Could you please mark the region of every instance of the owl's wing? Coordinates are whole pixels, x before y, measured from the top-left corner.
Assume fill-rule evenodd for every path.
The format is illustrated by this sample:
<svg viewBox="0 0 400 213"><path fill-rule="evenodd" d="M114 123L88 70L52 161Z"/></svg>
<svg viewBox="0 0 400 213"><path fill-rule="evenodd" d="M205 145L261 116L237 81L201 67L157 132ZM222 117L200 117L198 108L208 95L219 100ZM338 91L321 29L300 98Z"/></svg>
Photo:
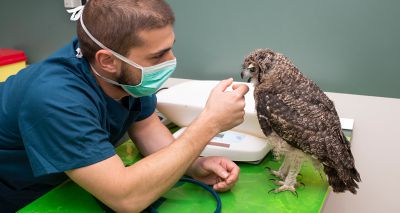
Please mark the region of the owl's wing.
<svg viewBox="0 0 400 213"><path fill-rule="evenodd" d="M306 83L282 84L267 90L257 90L256 96L258 105L256 109L263 108L264 116L268 118L269 124L274 131L288 143L306 153L316 157L325 164L336 164L335 156L340 155L344 152L349 149L349 144L345 139L342 132L339 118L332 102L312 81Z"/></svg>

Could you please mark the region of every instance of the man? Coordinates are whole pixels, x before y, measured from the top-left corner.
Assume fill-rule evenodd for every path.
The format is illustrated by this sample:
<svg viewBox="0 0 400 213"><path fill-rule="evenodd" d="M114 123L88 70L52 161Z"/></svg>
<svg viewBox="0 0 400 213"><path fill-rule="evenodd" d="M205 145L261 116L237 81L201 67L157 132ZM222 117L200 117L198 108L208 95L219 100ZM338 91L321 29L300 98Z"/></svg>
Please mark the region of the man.
<svg viewBox="0 0 400 213"><path fill-rule="evenodd" d="M175 38L173 30L174 16L169 6L163 0L89 0L77 25L78 38L42 62L31 65L0 85L0 212L15 211L42 195L69 177L112 209L119 212L137 212L144 209L172 187L182 175L186 174L213 186L216 191L228 191L238 179L239 167L231 161L222 157L197 157L209 140L221 131L230 129L243 121L244 111L244 95L249 89L244 85L234 85L232 92L224 92L232 83L232 79L221 81L213 90L202 113L192 123L184 134L175 140L169 131L160 121L154 112L156 105L156 98L154 94L175 69L176 61L172 49ZM114 146L126 131L145 157L134 165L126 167L115 153Z"/></svg>

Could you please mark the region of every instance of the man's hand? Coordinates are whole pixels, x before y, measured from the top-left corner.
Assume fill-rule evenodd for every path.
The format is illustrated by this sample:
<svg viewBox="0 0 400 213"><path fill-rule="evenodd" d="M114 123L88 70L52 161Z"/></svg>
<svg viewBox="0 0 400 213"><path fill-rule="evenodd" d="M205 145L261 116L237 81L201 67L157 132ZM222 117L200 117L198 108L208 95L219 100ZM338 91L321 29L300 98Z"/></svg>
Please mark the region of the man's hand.
<svg viewBox="0 0 400 213"><path fill-rule="evenodd" d="M234 85L232 91L225 91L232 83L234 79L231 78L226 80L221 81L211 92L208 99L204 110L200 116L210 117L213 122L211 123L214 125L218 132L228 130L238 125L243 122L244 118L245 110L244 112L245 101L244 96L249 90L248 86L244 84L238 85Z"/></svg>
<svg viewBox="0 0 400 213"><path fill-rule="evenodd" d="M209 185L213 185L214 190L221 192L227 191L233 187L237 181L240 169L235 163L228 159L224 157L217 157L211 156L213 157L201 157L196 160L189 169L188 174L194 178L203 182Z"/></svg>

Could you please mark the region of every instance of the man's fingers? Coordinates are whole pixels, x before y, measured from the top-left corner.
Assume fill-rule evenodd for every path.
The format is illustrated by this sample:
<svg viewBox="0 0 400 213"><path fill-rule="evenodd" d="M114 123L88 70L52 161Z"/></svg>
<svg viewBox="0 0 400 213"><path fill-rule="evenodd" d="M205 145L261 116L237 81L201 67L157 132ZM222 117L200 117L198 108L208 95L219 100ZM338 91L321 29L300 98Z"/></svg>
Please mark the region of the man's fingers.
<svg viewBox="0 0 400 213"><path fill-rule="evenodd" d="M249 87L247 85L243 84L238 84L240 85L234 85L232 86L233 90L233 92L239 94L237 95L243 96L249 91Z"/></svg>
<svg viewBox="0 0 400 213"><path fill-rule="evenodd" d="M205 168L211 171L223 179L227 178L229 175L228 171L223 167L219 164L215 163L211 163L206 165L205 164Z"/></svg>
<svg viewBox="0 0 400 213"><path fill-rule="evenodd" d="M230 184L236 182L238 179L240 171L240 168L237 166L232 166L234 167L230 169L230 174L228 178L226 180L227 184Z"/></svg>
<svg viewBox="0 0 400 213"><path fill-rule="evenodd" d="M226 79L219 82L215 88L217 90L223 92L232 84L233 80L233 78L228 78L230 79Z"/></svg>
<svg viewBox="0 0 400 213"><path fill-rule="evenodd" d="M205 170L212 172L221 178L224 179L228 178L229 174L229 171L223 166L219 163L216 163L219 161L208 161L206 164L205 162L203 166Z"/></svg>
<svg viewBox="0 0 400 213"><path fill-rule="evenodd" d="M234 185L234 183L229 183L225 181L222 181L213 185L214 190L218 191L219 192L223 192L227 191L233 187Z"/></svg>
<svg viewBox="0 0 400 213"><path fill-rule="evenodd" d="M234 90L238 88L240 86L244 84L235 84L233 85L232 86L233 91Z"/></svg>
<svg viewBox="0 0 400 213"><path fill-rule="evenodd" d="M229 187L225 182L220 182L218 183L213 186L214 190L218 191L219 192L224 192L230 189L230 185Z"/></svg>

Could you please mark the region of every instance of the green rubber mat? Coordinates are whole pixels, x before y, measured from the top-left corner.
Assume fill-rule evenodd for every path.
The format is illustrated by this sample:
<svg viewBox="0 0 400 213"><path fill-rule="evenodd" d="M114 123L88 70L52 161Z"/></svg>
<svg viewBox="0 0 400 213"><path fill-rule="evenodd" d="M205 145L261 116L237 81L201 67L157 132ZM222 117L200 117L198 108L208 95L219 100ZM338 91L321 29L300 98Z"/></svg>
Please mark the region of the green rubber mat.
<svg viewBox="0 0 400 213"><path fill-rule="evenodd" d="M258 212L262 213L269 212L320 212L326 198L328 192L328 186L325 177L321 178L320 174L314 170L311 164L307 163L303 166L299 180L305 185L297 189L298 198L291 192L284 192L277 194L267 192L278 187L269 179L276 178L266 171L264 167L279 168L280 163L273 161L270 154L260 165L255 165L240 163L241 171L238 182L231 192L223 193L219 193L222 201L222 212L250 212L254 213ZM168 199L159 207L159 212L189 212L189 209L195 209L195 212L211 212L215 209L216 203L210 194L206 191L194 185L184 184L187 186L176 187L172 189L164 196Z"/></svg>
<svg viewBox="0 0 400 213"><path fill-rule="evenodd" d="M273 169L278 169L281 162L277 162L272 159L272 155L268 154L266 158L258 165L243 163L238 163L241 170L239 180L236 185L231 191L223 193L219 193L222 201L222 212L249 212L253 213L278 212L320 212L321 209L329 192L329 188L324 174L315 170L311 163L307 162L303 164L298 180L304 184L297 189L298 196L288 191L277 194L268 191L277 187L271 179L276 178L268 172L264 167L269 167ZM100 206L94 198L87 192L71 181L67 181L17 212L21 213L44 212L103 212ZM168 199L158 208L160 213L167 212L214 212L216 206L216 202L210 193L196 185L186 183L182 184L178 184L163 196ZM126 165L130 165L137 161L142 157L131 141L127 141L116 149L118 154Z"/></svg>

